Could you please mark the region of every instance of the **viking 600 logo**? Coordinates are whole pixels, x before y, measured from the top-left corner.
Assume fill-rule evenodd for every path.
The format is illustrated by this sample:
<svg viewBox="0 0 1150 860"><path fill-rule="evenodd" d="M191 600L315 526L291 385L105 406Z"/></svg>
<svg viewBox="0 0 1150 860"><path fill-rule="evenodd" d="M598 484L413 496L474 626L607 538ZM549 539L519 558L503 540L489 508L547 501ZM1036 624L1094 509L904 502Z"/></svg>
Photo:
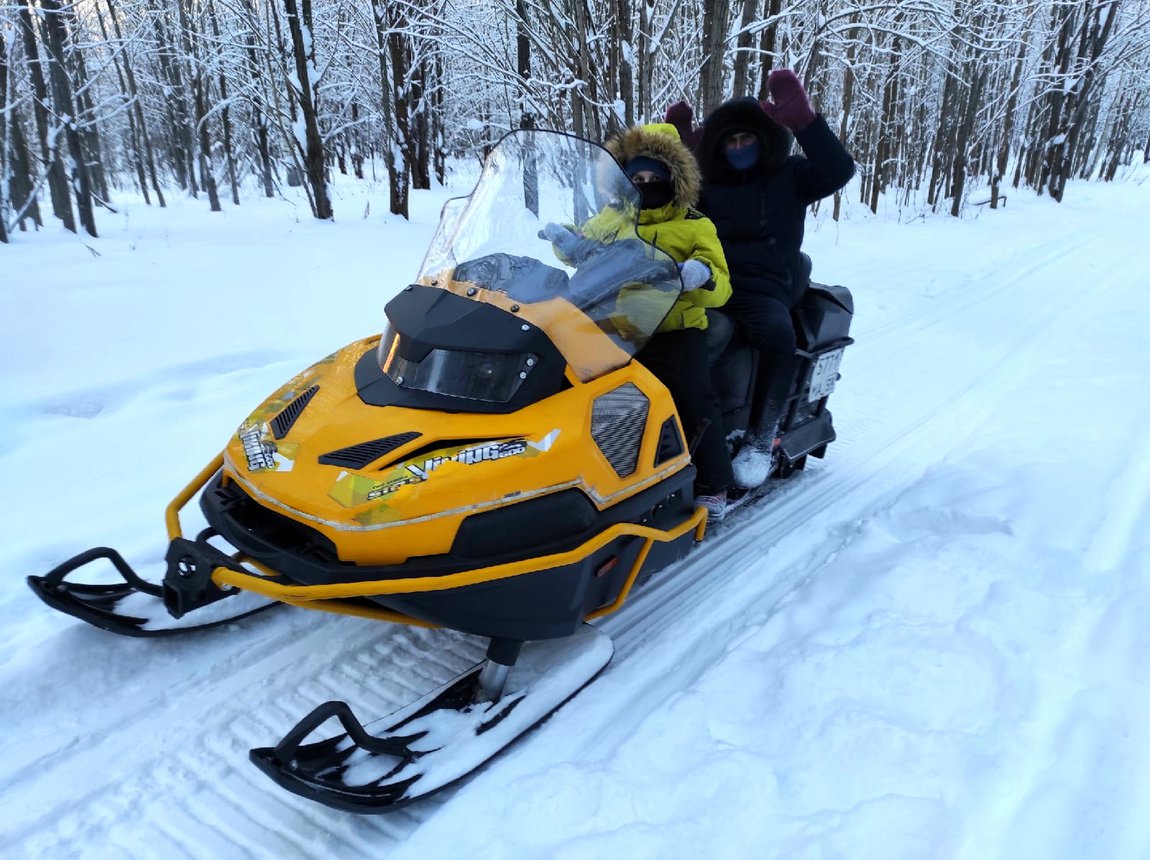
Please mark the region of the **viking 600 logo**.
<svg viewBox="0 0 1150 860"><path fill-rule="evenodd" d="M525 440L519 439L485 444L463 449L452 454L428 458L420 463L408 463L405 468L409 474L373 488L367 495L368 501L392 494L407 485L427 481L431 473L446 462L458 462L467 465L500 460L521 455L527 451L528 444Z"/></svg>
<svg viewBox="0 0 1150 860"><path fill-rule="evenodd" d="M241 427L238 435L244 451L249 471L259 471L277 468L275 457L276 449L273 443L265 442L263 438L263 428L260 424L245 428Z"/></svg>

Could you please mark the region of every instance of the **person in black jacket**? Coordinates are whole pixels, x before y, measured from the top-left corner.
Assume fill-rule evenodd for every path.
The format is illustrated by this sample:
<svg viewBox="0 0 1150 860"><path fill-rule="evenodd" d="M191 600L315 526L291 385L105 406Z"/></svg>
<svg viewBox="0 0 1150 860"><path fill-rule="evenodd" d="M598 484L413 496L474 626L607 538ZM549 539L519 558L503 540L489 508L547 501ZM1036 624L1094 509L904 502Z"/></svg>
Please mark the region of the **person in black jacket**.
<svg viewBox="0 0 1150 860"><path fill-rule="evenodd" d="M807 206L842 189L854 174L854 161L823 118L815 112L798 77L791 70L775 70L767 80L771 99L762 103L751 97L728 100L705 118L701 133L691 129L690 108L683 102L670 106L666 116L685 139L697 138L696 156L703 176L704 190L698 208L715 223L730 269L733 295L723 310L740 323L761 353L750 431L733 463L736 486L751 488L765 482L773 467L774 443L795 364L796 339L790 312L800 299L808 281L800 255ZM804 155L791 155L792 141L797 141Z"/></svg>

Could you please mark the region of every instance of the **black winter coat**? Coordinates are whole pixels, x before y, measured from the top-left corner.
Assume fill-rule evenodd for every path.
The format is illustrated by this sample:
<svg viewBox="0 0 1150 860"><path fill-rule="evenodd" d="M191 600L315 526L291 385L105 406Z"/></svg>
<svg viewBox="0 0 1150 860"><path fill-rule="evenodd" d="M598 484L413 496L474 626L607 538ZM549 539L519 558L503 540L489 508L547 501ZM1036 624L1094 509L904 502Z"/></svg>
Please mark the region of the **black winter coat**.
<svg viewBox="0 0 1150 860"><path fill-rule="evenodd" d="M854 161L821 115L795 136L805 156L790 155L791 133L768 117L754 98L743 98L725 102L707 118L697 152L705 187L698 208L714 222L728 262L735 296L756 293L778 298L792 308L799 301L804 286L797 273L801 271L800 255L807 206L841 189L854 174ZM721 144L724 137L734 131L752 131L764 145L759 161L748 170L738 172L727 163Z"/></svg>

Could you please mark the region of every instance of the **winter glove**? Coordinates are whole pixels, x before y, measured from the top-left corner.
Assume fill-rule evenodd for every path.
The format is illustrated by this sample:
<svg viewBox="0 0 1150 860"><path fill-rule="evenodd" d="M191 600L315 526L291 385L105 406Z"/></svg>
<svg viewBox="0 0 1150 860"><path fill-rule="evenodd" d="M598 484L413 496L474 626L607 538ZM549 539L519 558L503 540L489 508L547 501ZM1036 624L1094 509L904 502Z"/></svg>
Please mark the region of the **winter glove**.
<svg viewBox="0 0 1150 860"><path fill-rule="evenodd" d="M696 129L693 126L694 113L690 105L683 99L667 107L664 117L664 121L674 126L679 134L681 142L690 148L694 148L698 143L702 134L702 128Z"/></svg>
<svg viewBox="0 0 1150 860"><path fill-rule="evenodd" d="M705 263L699 260L692 259L678 265L685 291L701 288L708 289L714 289L711 271Z"/></svg>
<svg viewBox="0 0 1150 860"><path fill-rule="evenodd" d="M539 237L551 242L562 255L570 259L575 259L584 244L584 239L576 233L572 227L552 222L547 224L539 233Z"/></svg>
<svg viewBox="0 0 1150 860"><path fill-rule="evenodd" d="M768 79L768 88L772 99L761 102L762 110L773 120L793 132L800 132L809 126L814 120L816 115L808 96L801 82L795 73L788 69L779 69L771 72Z"/></svg>

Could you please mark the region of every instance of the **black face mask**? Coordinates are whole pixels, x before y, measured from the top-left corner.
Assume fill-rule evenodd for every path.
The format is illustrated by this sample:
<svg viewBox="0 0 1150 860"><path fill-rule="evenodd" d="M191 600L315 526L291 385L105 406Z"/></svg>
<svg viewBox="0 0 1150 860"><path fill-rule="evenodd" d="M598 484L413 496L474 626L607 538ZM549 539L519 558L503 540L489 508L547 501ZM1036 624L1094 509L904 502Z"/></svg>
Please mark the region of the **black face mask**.
<svg viewBox="0 0 1150 860"><path fill-rule="evenodd" d="M656 209L668 204L673 199L674 193L671 183L666 181L657 181L657 182L635 183L641 195L641 209Z"/></svg>

